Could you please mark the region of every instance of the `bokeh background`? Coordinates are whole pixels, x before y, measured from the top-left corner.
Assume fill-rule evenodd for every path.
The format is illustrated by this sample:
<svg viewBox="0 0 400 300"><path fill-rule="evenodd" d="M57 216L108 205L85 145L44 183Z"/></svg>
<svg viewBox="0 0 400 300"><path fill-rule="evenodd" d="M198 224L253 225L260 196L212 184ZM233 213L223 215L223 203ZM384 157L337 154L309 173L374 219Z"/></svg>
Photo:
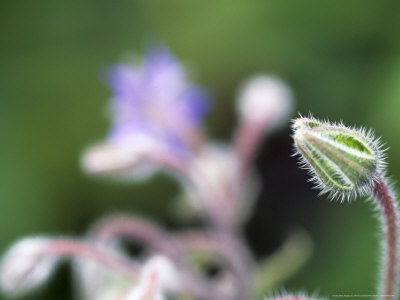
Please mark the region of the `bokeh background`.
<svg viewBox="0 0 400 300"><path fill-rule="evenodd" d="M204 1L102 1L96 0L74 1L37 1L0 1L0 251L21 237L38 233L60 235L82 235L95 219L115 211L132 212L150 217L167 226L176 223L171 209L178 187L174 181L161 174L144 183L123 185L87 177L79 169L79 156L85 147L105 136L109 123L105 109L111 92L100 82L101 74L108 66L133 52L142 53L150 43L165 42L175 54L185 62L198 82L206 87L213 97L213 108L204 125L210 137L225 140L229 139L236 123L235 100L239 84L256 73L271 73L283 78L291 87L295 96L294 112L312 113L316 116L374 128L388 145L389 172L395 182L400 180L400 140L399 136L400 94L400 3L396 1ZM247 237L254 252L261 257L273 252L281 244L290 228L301 227L308 231L314 242L313 255L305 267L283 284L289 290L319 291L321 295L344 294L374 294L379 257L378 222L372 217L371 207L362 201L341 205L319 197L307 182L305 172L297 169L295 159L290 157L292 149L288 124L266 139L254 163L262 177L263 187L258 197L257 210L246 226ZM26 299L72 299L70 271L67 265L63 265L55 278L42 290Z"/></svg>

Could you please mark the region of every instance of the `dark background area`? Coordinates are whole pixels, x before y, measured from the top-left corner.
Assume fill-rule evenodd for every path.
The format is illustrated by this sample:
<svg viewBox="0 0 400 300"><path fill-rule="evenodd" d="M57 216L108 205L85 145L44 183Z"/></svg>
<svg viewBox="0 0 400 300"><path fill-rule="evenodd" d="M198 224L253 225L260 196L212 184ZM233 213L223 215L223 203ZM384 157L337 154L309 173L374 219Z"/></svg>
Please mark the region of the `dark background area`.
<svg viewBox="0 0 400 300"><path fill-rule="evenodd" d="M94 220L111 212L130 212L151 217L161 223L172 224L171 201L178 191L177 183L161 174L146 183L120 184L87 177L80 170L79 157L85 147L105 136L109 123L105 113L110 92L100 81L101 74L108 66L133 52L140 54L153 42L164 42L184 62L199 83L207 88L213 97L213 108L204 125L210 137L228 141L236 123L235 100L239 84L254 74L267 73L279 76L290 85L295 96L295 112L312 113L316 116L374 128L388 145L389 173L396 182L400 177L400 140L398 136L400 107L400 3L396 1L209 1L38 1L0 1L0 250L4 251L9 245L23 236L37 234L82 235ZM256 167L262 176L263 187L258 199L256 212L247 225L248 238L255 252L261 256L270 253L279 246L290 228L301 227L309 231L314 243L313 256L304 268L283 285L290 290L319 291L321 295L344 294L371 294L375 291L379 257L378 222L372 217L371 208L362 199L341 205L318 196L306 179L306 172L297 169L295 158L290 157L292 149L289 123L265 140L256 160ZM69 269L65 264L46 288L25 299L72 299Z"/></svg>

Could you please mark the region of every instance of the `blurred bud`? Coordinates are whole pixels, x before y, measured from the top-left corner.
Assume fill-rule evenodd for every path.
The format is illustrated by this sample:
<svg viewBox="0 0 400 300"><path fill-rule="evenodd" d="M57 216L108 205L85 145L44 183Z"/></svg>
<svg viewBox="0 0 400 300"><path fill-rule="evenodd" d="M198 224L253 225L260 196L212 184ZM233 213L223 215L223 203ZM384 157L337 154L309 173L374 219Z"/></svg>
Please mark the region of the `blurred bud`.
<svg viewBox="0 0 400 300"><path fill-rule="evenodd" d="M235 207L237 203L234 189L238 174L238 164L237 159L229 146L222 144L217 144L213 143L203 147L197 155L192 161L189 169L189 173L194 186L187 189L195 198L199 200L200 208L204 209L211 217L223 226L230 226L237 221Z"/></svg>
<svg viewBox="0 0 400 300"><path fill-rule="evenodd" d="M132 281L128 278L117 272L115 272L95 261L83 259L74 259L75 281L78 291L79 299L92 300L92 299L105 300L110 300L121 299L125 295L132 285Z"/></svg>
<svg viewBox="0 0 400 300"><path fill-rule="evenodd" d="M291 110L292 98L291 92L285 83L274 77L264 75L260 75L250 79L247 83L244 84L239 95L238 108L238 112L242 119L252 122L259 123L268 123L270 127L278 125L281 121L285 121Z"/></svg>
<svg viewBox="0 0 400 300"><path fill-rule="evenodd" d="M146 159L147 155L160 151L157 143L153 138L141 135L130 140L114 142L109 142L93 146L85 151L82 157L81 163L84 170L90 174L121 175L126 175L142 177L146 177L152 174L156 167L150 161Z"/></svg>
<svg viewBox="0 0 400 300"><path fill-rule="evenodd" d="M237 174L237 167L238 167L236 158L233 154L231 149L228 145L214 143L210 145L203 147L193 161L191 171L193 177L197 179L196 181L200 186L205 185L204 189L209 190L210 185L212 189L223 189L231 185L236 178Z"/></svg>
<svg viewBox="0 0 400 300"><path fill-rule="evenodd" d="M0 267L0 286L5 293L15 296L24 294L36 288L45 282L49 278L59 259L56 256L43 254L51 239L38 237L35 238L26 238L19 241L10 248L3 258Z"/></svg>
<svg viewBox="0 0 400 300"><path fill-rule="evenodd" d="M163 256L158 255L153 257L148 260L144 266L141 277L141 280L144 281L148 280L153 274L157 274L157 282L160 289L166 291L173 292L177 291L180 287L180 283L179 276L176 269L171 260Z"/></svg>
<svg viewBox="0 0 400 300"><path fill-rule="evenodd" d="M373 179L381 168L383 164L383 155L379 145L378 141L374 139L371 132L367 132L363 129L359 130L348 128L341 124L333 124L319 121L313 118L299 118L294 121L293 129L295 145L301 160L302 165L307 168L313 176L311 180L317 184L317 187L321 189L321 193L330 193L332 198L348 199L359 194L364 195L371 191Z"/></svg>
<svg viewBox="0 0 400 300"><path fill-rule="evenodd" d="M126 300L142 300L146 299L157 300L162 300L166 299L163 293L176 293L180 288L180 282L178 274L175 268L170 260L162 256L154 256L145 264L137 286L133 288L125 299Z"/></svg>

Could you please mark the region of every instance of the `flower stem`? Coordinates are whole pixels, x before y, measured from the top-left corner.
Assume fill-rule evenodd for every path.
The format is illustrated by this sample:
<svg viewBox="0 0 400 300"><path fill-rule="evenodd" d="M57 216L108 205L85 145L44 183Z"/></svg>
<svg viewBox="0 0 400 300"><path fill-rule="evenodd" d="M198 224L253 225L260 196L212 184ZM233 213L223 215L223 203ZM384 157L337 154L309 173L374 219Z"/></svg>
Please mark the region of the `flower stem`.
<svg viewBox="0 0 400 300"><path fill-rule="evenodd" d="M262 139L263 134L265 130L266 125L263 123L252 122L245 119L239 126L235 135L233 141L235 153L237 155L239 163L240 164L239 169L240 179L244 178L251 162L260 143Z"/></svg>
<svg viewBox="0 0 400 300"><path fill-rule="evenodd" d="M43 252L44 255L57 255L71 257L83 257L92 259L104 265L114 269L123 273L129 277L136 278L138 271L135 265L129 261L123 258L112 253L96 247L87 243L86 243L71 239L63 238L61 239L54 239L46 248Z"/></svg>
<svg viewBox="0 0 400 300"><path fill-rule="evenodd" d="M140 218L122 215L117 215L99 222L92 231L89 238L96 243L106 246L111 242L121 238L130 238L142 242L161 254L166 256L172 260L177 265L184 276L183 277L184 285L190 294L194 294L202 299L208 299L217 293L222 293L205 278L200 277L192 271L190 266L185 259L189 251L194 249L215 252L221 255L236 274L240 274L243 269L240 258L238 260L236 248L231 245L225 245L224 240L221 236L217 236L213 234L202 231L191 230L172 235L166 233L155 225Z"/></svg>
<svg viewBox="0 0 400 300"><path fill-rule="evenodd" d="M385 239L384 254L384 260L382 268L381 291L380 291L382 299L396 299L397 291L396 292L397 287L398 243L398 216L396 204L388 186L383 177L379 176L374 181L374 188L373 192L376 199L382 212Z"/></svg>
<svg viewBox="0 0 400 300"><path fill-rule="evenodd" d="M136 240L150 246L155 250L164 254L169 254L175 250L170 244L168 240L169 238L165 232L154 224L138 217L123 215L115 215L101 221L95 226L90 235L90 239L103 245L107 245L115 240L125 237Z"/></svg>

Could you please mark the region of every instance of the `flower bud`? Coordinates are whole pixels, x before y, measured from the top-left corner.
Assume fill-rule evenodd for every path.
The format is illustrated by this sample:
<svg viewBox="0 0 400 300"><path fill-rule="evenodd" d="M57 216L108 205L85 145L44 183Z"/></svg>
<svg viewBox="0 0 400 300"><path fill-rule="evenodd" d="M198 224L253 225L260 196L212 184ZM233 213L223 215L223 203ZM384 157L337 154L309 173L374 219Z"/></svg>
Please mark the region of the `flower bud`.
<svg viewBox="0 0 400 300"><path fill-rule="evenodd" d="M58 261L58 257L51 255L45 255L43 251L44 251L50 240L46 238L36 237L38 238L26 238L19 241L8 250L2 260L0 268L0 285L3 291L8 294L13 296L22 295L34 289L44 283L49 278L55 267Z"/></svg>
<svg viewBox="0 0 400 300"><path fill-rule="evenodd" d="M292 96L290 90L283 82L276 78L264 75L261 75L254 77L247 82L242 89L239 96L238 107L238 111L242 119L258 123L264 123L268 122L270 127L278 125L281 120L285 120L291 109L291 100Z"/></svg>
<svg viewBox="0 0 400 300"><path fill-rule="evenodd" d="M141 281L146 281L151 277L153 273L157 273L157 286L162 290L173 292L179 290L180 284L179 275L172 261L165 257L160 255L155 255L157 256L151 257L145 264L141 276Z"/></svg>
<svg viewBox="0 0 400 300"><path fill-rule="evenodd" d="M236 220L235 209L236 202L232 194L238 175L238 162L231 149L226 144L221 144L211 143L201 149L195 158L192 160L188 170L193 186L188 186L188 191L191 197L199 201L195 204L202 204L197 207L202 209L213 219L220 223L218 226L232 226Z"/></svg>
<svg viewBox="0 0 400 300"><path fill-rule="evenodd" d="M75 281L77 290L77 295L79 295L79 299L90 300L94 299L99 300L108 300L123 299L123 297L132 284L131 279L100 264L96 261L79 258L74 260Z"/></svg>
<svg viewBox="0 0 400 300"><path fill-rule="evenodd" d="M209 191L211 189L222 189L232 184L237 176L238 168L238 162L228 145L220 143L213 143L202 148L192 162L192 164L189 170L198 186L198 189L204 189Z"/></svg>
<svg viewBox="0 0 400 300"><path fill-rule="evenodd" d="M162 300L166 299L163 294L166 292L176 292L179 290L180 286L179 276L174 266L170 260L162 256L154 256L145 263L139 281L138 285L131 290L125 300L138 300L147 299Z"/></svg>
<svg viewBox="0 0 400 300"><path fill-rule="evenodd" d="M321 193L329 193L332 198L348 199L359 194L364 195L371 191L372 183L374 178L383 165L383 155L377 140L374 139L371 132L367 132L363 129L359 130L347 128L342 124L333 124L319 121L313 118L299 118L294 121L293 125L295 146L297 151L301 158L300 162L308 169L313 176L310 180L317 184L317 188L321 188Z"/></svg>
<svg viewBox="0 0 400 300"><path fill-rule="evenodd" d="M146 155L150 153L156 153L159 149L157 142L153 139L143 134L129 141L128 140L108 142L90 147L84 154L82 157L81 163L84 170L90 174L97 174L114 175L145 178L151 175L156 168L153 164L145 159Z"/></svg>

